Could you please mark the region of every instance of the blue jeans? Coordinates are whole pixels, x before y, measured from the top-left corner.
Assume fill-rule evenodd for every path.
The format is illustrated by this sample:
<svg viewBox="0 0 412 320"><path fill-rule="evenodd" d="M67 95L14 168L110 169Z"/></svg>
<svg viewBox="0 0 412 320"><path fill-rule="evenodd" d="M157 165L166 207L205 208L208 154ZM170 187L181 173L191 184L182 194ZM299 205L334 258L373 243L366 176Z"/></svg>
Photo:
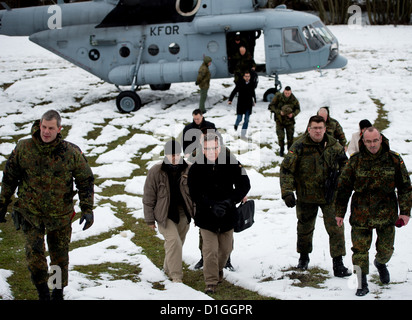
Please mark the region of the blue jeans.
<svg viewBox="0 0 412 320"><path fill-rule="evenodd" d="M242 135L246 135L246 131L248 127L249 119L251 112L251 110L247 110L244 115L244 120L242 128ZM243 116L243 114L238 114L235 123L236 128L242 120Z"/></svg>

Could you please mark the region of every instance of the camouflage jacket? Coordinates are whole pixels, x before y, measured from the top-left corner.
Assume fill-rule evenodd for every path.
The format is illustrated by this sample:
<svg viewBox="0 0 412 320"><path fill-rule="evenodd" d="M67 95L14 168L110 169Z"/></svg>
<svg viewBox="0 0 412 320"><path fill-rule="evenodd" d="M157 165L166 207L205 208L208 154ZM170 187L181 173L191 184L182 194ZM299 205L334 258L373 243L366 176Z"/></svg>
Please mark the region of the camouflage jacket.
<svg viewBox="0 0 412 320"><path fill-rule="evenodd" d="M330 117L328 117L326 124L327 131L326 132L330 135L337 139L342 146L346 146L347 142L342 126L340 125L338 121Z"/></svg>
<svg viewBox="0 0 412 320"><path fill-rule="evenodd" d="M209 89L211 76L211 73L208 66L209 62L213 61L208 57L205 57L203 62L198 71L198 74L196 82L200 89Z"/></svg>
<svg viewBox="0 0 412 320"><path fill-rule="evenodd" d="M269 110L275 114L275 121L282 125L288 125L295 124L295 118L300 112L300 105L298 100L292 93L289 98L286 98L284 94L278 91L275 96L269 105ZM293 117L291 119L286 115L281 116L282 107L288 105L292 110Z"/></svg>
<svg viewBox="0 0 412 320"><path fill-rule="evenodd" d="M343 218L346 212L348 203L353 191L355 192L352 197L350 223L355 226L372 228L390 224L394 224L397 219L398 209L399 203L400 214L410 216L411 201L412 191L410 178L406 167L400 155L390 150L388 140L383 136L383 140L381 150L375 155L371 154L364 145L361 139L359 143L360 147L360 152L353 154L343 171L339 179L337 197L335 202L336 210L336 215ZM397 196L394 190L397 189Z"/></svg>
<svg viewBox="0 0 412 320"><path fill-rule="evenodd" d="M20 140L7 161L3 176L0 197L0 206L8 205L17 187L18 189L18 198L14 205L14 209L36 225L36 217L61 219L65 221L73 214L73 198L76 193L73 189L73 180L78 191L82 213L92 212L94 192L94 177L85 157L77 146L62 139L60 132L55 141L49 144L43 143L40 137L39 120L32 127L32 138Z"/></svg>
<svg viewBox="0 0 412 320"><path fill-rule="evenodd" d="M335 166L343 167L347 158L343 147L339 144L337 140L330 136L325 134L323 141L319 143L314 142L310 137L308 132L292 145L289 151L282 162L280 172L280 183L282 196L283 200L287 195L291 194L296 190L298 200L304 203L326 204L325 193L325 183L328 176L329 169Z"/></svg>

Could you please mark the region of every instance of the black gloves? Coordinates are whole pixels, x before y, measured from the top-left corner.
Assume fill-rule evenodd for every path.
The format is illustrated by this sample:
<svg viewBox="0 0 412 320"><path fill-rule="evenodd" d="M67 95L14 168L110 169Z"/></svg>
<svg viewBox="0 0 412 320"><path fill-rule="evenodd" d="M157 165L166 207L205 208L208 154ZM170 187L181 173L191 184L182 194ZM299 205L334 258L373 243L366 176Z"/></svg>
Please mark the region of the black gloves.
<svg viewBox="0 0 412 320"><path fill-rule="evenodd" d="M212 206L212 210L215 215L219 218L221 218L226 214L227 210L231 208L233 205L231 200L229 199L228 199L221 201L217 202Z"/></svg>
<svg viewBox="0 0 412 320"><path fill-rule="evenodd" d="M293 193L292 193L288 195L284 198L284 201L287 206L287 207L292 208L296 205L296 202L295 197Z"/></svg>
<svg viewBox="0 0 412 320"><path fill-rule="evenodd" d="M88 213L82 213L79 224L82 224L84 220L85 221L86 221L84 226L83 229L84 230L85 230L92 226L94 221L94 217L92 212Z"/></svg>

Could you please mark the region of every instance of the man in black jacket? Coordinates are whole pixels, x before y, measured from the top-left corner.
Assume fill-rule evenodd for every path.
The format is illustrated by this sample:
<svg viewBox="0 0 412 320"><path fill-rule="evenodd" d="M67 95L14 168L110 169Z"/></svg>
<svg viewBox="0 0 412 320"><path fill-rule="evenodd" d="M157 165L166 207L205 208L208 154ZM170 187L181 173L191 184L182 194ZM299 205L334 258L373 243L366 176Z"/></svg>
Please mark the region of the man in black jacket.
<svg viewBox="0 0 412 320"><path fill-rule="evenodd" d="M233 232L236 209L235 205L244 199L250 189L250 181L243 167L227 149L221 148L219 136L215 133L207 133L201 137L202 154L199 155L189 172L188 183L190 194L196 205L195 223L200 229L203 240L202 252L204 261L203 269L206 288L205 293L214 293L218 283L222 281L223 275L223 269L233 248Z"/></svg>
<svg viewBox="0 0 412 320"><path fill-rule="evenodd" d="M211 122L206 121L201 110L196 108L192 113L193 118L192 122L186 125L183 131L182 143L185 156L187 160L190 156L190 155L195 156L196 154L196 150L199 146L200 137L203 131L210 129L216 130L215 124Z"/></svg>
<svg viewBox="0 0 412 320"><path fill-rule="evenodd" d="M251 80L251 76L250 72L245 72L242 79L237 82L236 85L229 98L228 103L230 106L237 92L238 94L239 92L236 112L237 116L234 127L235 131L237 130L238 126L242 120L244 114L244 120L241 133L241 138L244 139L246 138L246 133L248 126L249 120L250 114L251 116L253 106L255 106L256 102L256 97L254 84Z"/></svg>

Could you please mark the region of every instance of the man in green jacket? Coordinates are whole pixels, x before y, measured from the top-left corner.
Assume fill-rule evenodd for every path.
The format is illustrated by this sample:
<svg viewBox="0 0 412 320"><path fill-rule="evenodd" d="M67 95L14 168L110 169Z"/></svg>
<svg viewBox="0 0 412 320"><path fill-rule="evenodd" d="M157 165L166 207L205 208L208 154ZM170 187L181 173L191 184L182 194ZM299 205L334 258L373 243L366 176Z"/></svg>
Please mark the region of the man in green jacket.
<svg viewBox="0 0 412 320"><path fill-rule="evenodd" d="M284 150L285 130L286 132L287 143L288 151L293 143L293 139L295 126L295 118L300 112L300 105L298 100L293 94L291 89L288 85L284 90L283 93L279 92L277 93L269 105L268 109L274 114L274 119L276 123L276 133L278 137L278 141L280 149L280 156L283 157L284 155Z"/></svg>
<svg viewBox="0 0 412 320"><path fill-rule="evenodd" d="M386 264L390 259L394 249L395 225L406 225L409 221L411 206L412 187L408 171L400 155L390 150L388 141L375 127L369 127L364 133L362 138L359 142L360 151L352 155L348 163L344 169L339 179L336 201L336 219L338 226L342 226L348 202L352 194L350 222L352 229L351 234L353 247L352 248L353 253L352 257L353 265L359 267L361 272L360 283L356 295L363 296L369 292L366 276L369 272L369 249L371 245L373 228L377 232L376 253L374 264L377 268L382 283L389 283L390 279Z"/></svg>
<svg viewBox="0 0 412 320"><path fill-rule="evenodd" d="M18 188L18 197L13 206L13 218L16 229L23 229L26 241L26 255L31 278L37 290L41 300L50 300L50 294L48 284L48 268L45 253L44 237L47 233L48 250L50 255L51 265L56 265L61 272L61 283L56 283L52 293L52 299L63 300L63 289L68 283L68 266L69 260L68 253L71 234L71 222L74 214L73 197L78 192L80 202L81 214L80 223L86 221L83 231L93 224L94 177L85 157L77 146L64 140L61 135L61 117L57 111L49 110L33 125L31 138L20 140L10 156L5 167L1 186L0 201L0 222L5 222L7 208L16 189ZM72 190L74 181L77 191Z"/></svg>
<svg viewBox="0 0 412 320"><path fill-rule="evenodd" d="M304 270L308 269L309 255L312 251L312 242L318 208L322 208L324 223L329 236L330 255L333 259L334 276L343 277L351 275L343 264L342 258L346 253L345 247L344 230L336 225L334 206L332 201L328 203L326 196L326 190L325 186L331 169L341 168L347 158L343 147L332 137L326 134L325 120L320 116L314 116L309 119L308 132L293 144L281 165L280 174L280 181L282 197L288 207L296 207L298 221L297 228L297 251L300 255L298 268ZM294 195L296 189L297 203Z"/></svg>
<svg viewBox="0 0 412 320"><path fill-rule="evenodd" d="M210 85L211 74L209 68L212 62L212 60L209 56L205 56L203 62L198 71L198 77L197 75L196 85L198 85L200 89L200 94L199 109L203 112L201 113L206 113L205 104L207 97L208 92Z"/></svg>

